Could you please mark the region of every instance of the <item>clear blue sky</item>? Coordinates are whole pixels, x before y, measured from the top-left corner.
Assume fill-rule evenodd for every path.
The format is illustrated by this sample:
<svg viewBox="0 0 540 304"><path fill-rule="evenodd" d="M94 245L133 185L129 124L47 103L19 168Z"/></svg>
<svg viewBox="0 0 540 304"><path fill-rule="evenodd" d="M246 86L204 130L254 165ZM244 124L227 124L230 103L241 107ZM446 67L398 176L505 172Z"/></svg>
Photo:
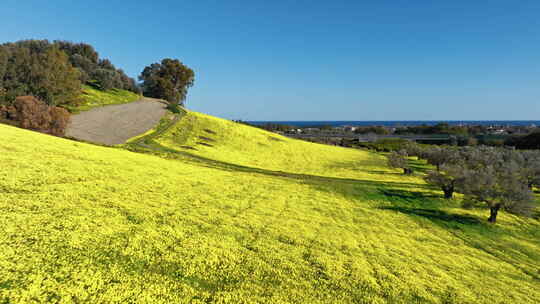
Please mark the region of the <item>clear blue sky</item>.
<svg viewBox="0 0 540 304"><path fill-rule="evenodd" d="M206 1L143 1L3 0L0 11L0 42L33 38L81 41L93 44L101 55L108 58L134 78L146 65L166 57L178 58L196 71L196 82L188 97L188 106L195 110L231 119L258 120L477 120L536 120L540 119L540 1L431 0L373 1L282 1Z"/></svg>

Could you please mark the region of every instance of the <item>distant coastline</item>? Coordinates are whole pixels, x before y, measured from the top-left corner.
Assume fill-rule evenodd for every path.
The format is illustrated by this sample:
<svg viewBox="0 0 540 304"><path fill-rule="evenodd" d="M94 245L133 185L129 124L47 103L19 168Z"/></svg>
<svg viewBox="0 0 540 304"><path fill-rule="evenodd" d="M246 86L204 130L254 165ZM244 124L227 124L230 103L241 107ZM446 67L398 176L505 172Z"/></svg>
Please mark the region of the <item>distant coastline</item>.
<svg viewBox="0 0 540 304"><path fill-rule="evenodd" d="M467 121L469 120L457 121L434 120L436 121L246 121L247 123L257 125L274 124L278 124L302 127L327 125L336 127L345 126L385 126L390 127L424 125L435 125L439 123L447 123L451 125L461 125L506 126L532 126L530 125L540 126L540 120L515 120L511 121L491 120L487 121L483 120L473 121L475 120Z"/></svg>

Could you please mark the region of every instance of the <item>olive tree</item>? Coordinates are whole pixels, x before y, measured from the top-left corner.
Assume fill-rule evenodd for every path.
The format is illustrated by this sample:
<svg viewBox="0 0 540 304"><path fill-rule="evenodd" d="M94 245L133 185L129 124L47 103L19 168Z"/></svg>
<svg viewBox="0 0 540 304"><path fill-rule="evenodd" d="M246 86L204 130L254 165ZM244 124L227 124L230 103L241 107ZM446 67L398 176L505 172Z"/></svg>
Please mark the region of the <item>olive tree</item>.
<svg viewBox="0 0 540 304"><path fill-rule="evenodd" d="M439 171L429 171L425 177L424 175L424 180L429 184L439 187L444 193L444 198L448 199L452 199L454 193L459 186L464 180L464 169L461 165L455 164L442 164Z"/></svg>
<svg viewBox="0 0 540 304"><path fill-rule="evenodd" d="M426 159L428 163L436 167L437 171L440 171L440 169L443 164L456 162L458 158L458 154L457 154L455 149L452 149L448 147L434 147L423 152L422 158Z"/></svg>
<svg viewBox="0 0 540 304"><path fill-rule="evenodd" d="M388 165L393 168L402 169L403 169L404 174L412 174L413 170L411 169L407 159L408 155L407 154L404 150L401 150L396 152L396 151L390 153L387 157Z"/></svg>
<svg viewBox="0 0 540 304"><path fill-rule="evenodd" d="M540 185L540 151L523 151L514 153L515 155L515 159L519 164L521 168L521 173L529 189L531 189L535 186Z"/></svg>
<svg viewBox="0 0 540 304"><path fill-rule="evenodd" d="M483 150L483 158L478 151L471 152L475 154L469 158L469 161L473 159L482 160L478 163L470 163L469 167L463 171L463 181L460 186L460 191L478 202L484 203L490 208L490 215L488 219L489 223L495 223L499 210L504 209L510 212L526 215L530 213L534 208L532 192L524 181L520 165L515 161L510 158L512 152L489 150Z"/></svg>

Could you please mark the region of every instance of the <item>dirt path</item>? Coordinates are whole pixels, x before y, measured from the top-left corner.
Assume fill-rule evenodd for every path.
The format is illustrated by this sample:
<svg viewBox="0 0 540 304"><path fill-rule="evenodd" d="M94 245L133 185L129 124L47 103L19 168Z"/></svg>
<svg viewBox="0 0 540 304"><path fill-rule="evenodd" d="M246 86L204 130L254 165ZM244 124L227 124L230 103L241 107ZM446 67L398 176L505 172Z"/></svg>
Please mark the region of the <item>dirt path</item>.
<svg viewBox="0 0 540 304"><path fill-rule="evenodd" d="M144 98L138 101L126 104L105 106L106 107L97 108L71 116L71 122L66 131L66 136L85 141L102 144L111 145L123 144L130 138L137 136L153 128L167 111L164 103L154 99L148 98Z"/></svg>

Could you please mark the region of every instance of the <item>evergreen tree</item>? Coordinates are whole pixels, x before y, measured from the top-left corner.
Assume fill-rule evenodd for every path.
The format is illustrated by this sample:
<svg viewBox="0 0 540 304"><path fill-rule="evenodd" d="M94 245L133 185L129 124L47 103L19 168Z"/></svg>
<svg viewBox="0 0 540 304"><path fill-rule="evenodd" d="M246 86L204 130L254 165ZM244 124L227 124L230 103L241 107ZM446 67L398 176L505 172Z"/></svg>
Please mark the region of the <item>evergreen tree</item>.
<svg viewBox="0 0 540 304"><path fill-rule="evenodd" d="M163 99L171 103L182 104L187 96L188 88L194 85L194 71L176 59L163 59L161 63L155 63L145 68L139 78L143 82L142 86L143 92L146 96Z"/></svg>

